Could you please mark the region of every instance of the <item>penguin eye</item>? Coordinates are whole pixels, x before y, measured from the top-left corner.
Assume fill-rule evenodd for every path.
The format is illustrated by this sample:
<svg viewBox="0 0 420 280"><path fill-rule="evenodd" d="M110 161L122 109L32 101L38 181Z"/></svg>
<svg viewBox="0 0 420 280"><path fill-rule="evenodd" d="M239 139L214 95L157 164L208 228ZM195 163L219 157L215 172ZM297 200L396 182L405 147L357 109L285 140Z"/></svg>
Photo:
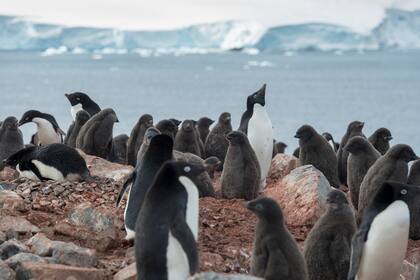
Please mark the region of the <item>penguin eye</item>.
<svg viewBox="0 0 420 280"><path fill-rule="evenodd" d="M191 171L191 167L189 166L185 166L184 169L185 172L188 173Z"/></svg>
<svg viewBox="0 0 420 280"><path fill-rule="evenodd" d="M263 206L261 204L257 204L255 207L256 209L260 211L263 210Z"/></svg>
<svg viewBox="0 0 420 280"><path fill-rule="evenodd" d="M401 194L406 195L407 194L407 190L406 189L402 189L401 192Z"/></svg>
<svg viewBox="0 0 420 280"><path fill-rule="evenodd" d="M80 99L81 98L77 97L76 100L80 101Z"/></svg>

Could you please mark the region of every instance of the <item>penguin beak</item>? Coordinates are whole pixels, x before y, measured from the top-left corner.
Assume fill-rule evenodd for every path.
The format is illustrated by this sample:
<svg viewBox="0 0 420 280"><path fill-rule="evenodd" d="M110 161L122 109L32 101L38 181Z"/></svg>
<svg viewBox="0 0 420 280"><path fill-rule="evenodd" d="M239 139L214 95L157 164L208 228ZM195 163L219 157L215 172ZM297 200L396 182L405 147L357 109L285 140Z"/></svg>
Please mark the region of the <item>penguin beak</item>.
<svg viewBox="0 0 420 280"><path fill-rule="evenodd" d="M393 139L393 137L391 136L385 136L385 140L389 141Z"/></svg>
<svg viewBox="0 0 420 280"><path fill-rule="evenodd" d="M18 125L19 127L28 122L24 120L20 120L18 123Z"/></svg>
<svg viewBox="0 0 420 280"><path fill-rule="evenodd" d="M364 122L361 122L358 126L359 128L363 128L364 126Z"/></svg>
<svg viewBox="0 0 420 280"><path fill-rule="evenodd" d="M300 136L299 134L295 134L294 137L294 138L298 138L299 140Z"/></svg>

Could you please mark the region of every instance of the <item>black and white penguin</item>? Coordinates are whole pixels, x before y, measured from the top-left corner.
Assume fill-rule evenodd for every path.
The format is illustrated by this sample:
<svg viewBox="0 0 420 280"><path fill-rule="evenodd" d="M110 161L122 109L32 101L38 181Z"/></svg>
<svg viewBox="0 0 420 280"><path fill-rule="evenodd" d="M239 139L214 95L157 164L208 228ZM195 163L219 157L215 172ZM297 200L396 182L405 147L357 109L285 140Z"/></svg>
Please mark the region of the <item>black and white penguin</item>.
<svg viewBox="0 0 420 280"><path fill-rule="evenodd" d="M352 242L352 253L350 269L348 277L349 280L370 280L374 279L389 280L399 279L403 261L406 253L409 233L410 221L410 212L406 201L411 197L420 196L420 188L400 183L387 181L380 188L364 213L361 224Z"/></svg>
<svg viewBox="0 0 420 280"><path fill-rule="evenodd" d="M126 189L129 189L126 207L124 213L124 222L127 235L125 239L129 240L134 238L136 220L144 200L145 195L151 186L156 175L162 164L172 158L173 142L170 136L166 135L160 135L160 134L152 137L149 145L141 161L137 164L136 168L124 184L117 199L117 208Z"/></svg>
<svg viewBox="0 0 420 280"><path fill-rule="evenodd" d="M0 125L0 163L14 153L24 148L24 144L23 137L22 133L18 127L18 120L14 117L7 117Z"/></svg>
<svg viewBox="0 0 420 280"><path fill-rule="evenodd" d="M197 272L199 261L196 241L198 232L198 192L192 181L193 177L198 175L206 169L202 166L181 162L168 161L162 167L157 174L154 182L146 196L143 206L140 211L136 224L135 245L136 262L139 280L186 279Z"/></svg>
<svg viewBox="0 0 420 280"><path fill-rule="evenodd" d="M248 137L249 141L257 156L261 171L261 180L260 189L264 189L266 178L270 168L273 150L273 129L272 124L265 107L265 99L266 85L264 84L262 88L248 97L247 100L247 110L243 113L240 124L239 130L245 133Z"/></svg>
<svg viewBox="0 0 420 280"><path fill-rule="evenodd" d="M69 101L71 105L71 113L73 120L76 120L76 115L78 111L83 110L87 111L91 117L92 116L101 111L100 107L86 94L81 92L73 92L75 93L68 94L66 93L65 95Z"/></svg>
<svg viewBox="0 0 420 280"><path fill-rule="evenodd" d="M56 143L41 147L31 146L23 149L15 153L4 161L5 164L16 168L21 177L25 177L34 180L39 180L43 181L48 180L62 181L67 180L71 181L80 180L91 180L91 176L85 161L76 150L64 144Z"/></svg>
<svg viewBox="0 0 420 280"><path fill-rule="evenodd" d="M44 146L49 144L58 143L63 143L63 137L65 134L63 130L62 131L57 122L53 116L49 114L40 112L36 110L30 110L25 112L17 125L21 126L26 123L33 122L37 125L37 132L38 142L40 146Z"/></svg>
<svg viewBox="0 0 420 280"><path fill-rule="evenodd" d="M339 144L335 142L334 138L333 138L332 134L329 133L329 132L326 132L322 133L322 135L328 142L333 149L335 153L336 151L337 153L339 146Z"/></svg>

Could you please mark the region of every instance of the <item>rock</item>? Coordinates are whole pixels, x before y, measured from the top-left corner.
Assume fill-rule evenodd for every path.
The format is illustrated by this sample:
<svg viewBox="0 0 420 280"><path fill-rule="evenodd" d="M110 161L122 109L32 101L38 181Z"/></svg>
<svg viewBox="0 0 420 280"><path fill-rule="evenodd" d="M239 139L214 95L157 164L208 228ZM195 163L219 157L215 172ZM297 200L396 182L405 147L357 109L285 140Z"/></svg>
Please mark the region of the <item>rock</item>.
<svg viewBox="0 0 420 280"><path fill-rule="evenodd" d="M15 280L15 273L4 261L0 260L0 280Z"/></svg>
<svg viewBox="0 0 420 280"><path fill-rule="evenodd" d="M27 220L37 226L48 226L52 224L52 218L50 214L44 212L32 211L26 216Z"/></svg>
<svg viewBox="0 0 420 280"><path fill-rule="evenodd" d="M25 233L29 232L36 233L40 231L40 229L32 224L24 218L19 216L2 216L4 217L0 217L0 231L6 232L7 231L11 230L20 233Z"/></svg>
<svg viewBox="0 0 420 280"><path fill-rule="evenodd" d="M118 164L116 163L112 163L102 158L85 154L79 150L79 152L85 160L92 176L95 176L114 179L116 181L122 181L135 169L131 166Z"/></svg>
<svg viewBox="0 0 420 280"><path fill-rule="evenodd" d="M116 280L135 280L136 278L137 272L136 267L136 263L132 263L132 264L119 271L119 272L114 275L113 279Z"/></svg>
<svg viewBox="0 0 420 280"><path fill-rule="evenodd" d="M19 253L25 252L29 252L29 250L27 246L23 244L18 241L13 239L14 240L10 240L6 241L0 245L0 259L5 260Z"/></svg>
<svg viewBox="0 0 420 280"><path fill-rule="evenodd" d="M52 254L54 246L54 241L52 241L46 237L44 233L38 233L35 235L26 242L26 245L30 247L32 251L33 252L38 255L43 257L48 256L52 256Z"/></svg>
<svg viewBox="0 0 420 280"><path fill-rule="evenodd" d="M78 205L69 212L69 221L73 224L77 226L85 226L91 230L98 232L106 230L112 227L114 223L115 214L115 210L103 207L94 208L91 203L85 202L87 203L82 203Z"/></svg>
<svg viewBox="0 0 420 280"><path fill-rule="evenodd" d="M0 231L0 245L7 240L6 235L6 234Z"/></svg>
<svg viewBox="0 0 420 280"><path fill-rule="evenodd" d="M81 267L93 267L97 266L98 262L98 258L97 258L95 250L80 247L73 243L55 242L52 254L52 257L57 260L58 263L74 266Z"/></svg>
<svg viewBox="0 0 420 280"><path fill-rule="evenodd" d="M11 181L19 177L19 173L14 169L7 166L5 167L0 172L0 181Z"/></svg>
<svg viewBox="0 0 420 280"><path fill-rule="evenodd" d="M19 253L9 258L5 261L6 264L13 269L16 269L16 266L20 263L25 262L29 262L46 263L46 261L42 258L37 255L29 253Z"/></svg>
<svg viewBox="0 0 420 280"><path fill-rule="evenodd" d="M321 172L311 165L305 165L295 169L288 175L281 180L275 187L267 189L264 193L269 197L271 197L277 201L281 207L288 225L297 226L313 226L316 222L325 208L326 196L332 188L330 186L326 178Z"/></svg>
<svg viewBox="0 0 420 280"><path fill-rule="evenodd" d="M200 254L200 258L201 266L199 266L204 268L203 270L209 271L214 270L218 267L222 267L224 263L224 260L222 256L218 254L208 252L204 252Z"/></svg>
<svg viewBox="0 0 420 280"><path fill-rule="evenodd" d="M24 211L25 209L25 204L23 198L13 191L7 190L2 190L4 191L0 191L0 209L7 209L20 211Z"/></svg>
<svg viewBox="0 0 420 280"><path fill-rule="evenodd" d="M273 159L271 165L271 166L268 177L272 179L278 180L283 178L299 165L299 162L297 158L292 155L282 154L277 154Z"/></svg>
<svg viewBox="0 0 420 280"><path fill-rule="evenodd" d="M264 280L261 278L259 278L247 275L237 274L223 274L212 272L207 272L205 273L201 273L189 278L191 280Z"/></svg>
<svg viewBox="0 0 420 280"><path fill-rule="evenodd" d="M17 279L21 280L38 279L55 279L94 280L101 280L106 278L102 270L91 268L87 268L75 267L57 264L48 264L40 263L24 262L26 263L19 264L16 270Z"/></svg>

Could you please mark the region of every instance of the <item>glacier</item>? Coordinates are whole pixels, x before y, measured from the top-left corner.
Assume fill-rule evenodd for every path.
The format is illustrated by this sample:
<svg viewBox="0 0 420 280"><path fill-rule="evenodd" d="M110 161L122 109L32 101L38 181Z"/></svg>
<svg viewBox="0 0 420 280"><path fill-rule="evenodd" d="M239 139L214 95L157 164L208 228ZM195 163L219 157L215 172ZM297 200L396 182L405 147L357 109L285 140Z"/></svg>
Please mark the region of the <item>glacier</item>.
<svg viewBox="0 0 420 280"><path fill-rule="evenodd" d="M380 23L368 33L362 34L353 31L345 26L323 23L307 23L267 28L257 22L245 21L230 21L196 25L174 30L150 31L130 31L107 28L69 27L51 24L37 23L25 18L9 16L0 16L0 51L39 51L46 56L67 53L80 54L88 52L104 54L112 54L137 53L144 57L169 54L182 55L191 53L204 54L211 52L240 51L250 54L257 54L261 52L280 52L286 54L297 52L315 51L340 53L351 51L378 51L391 49L406 50L420 49L420 11L406 11L394 9L389 9Z"/></svg>

